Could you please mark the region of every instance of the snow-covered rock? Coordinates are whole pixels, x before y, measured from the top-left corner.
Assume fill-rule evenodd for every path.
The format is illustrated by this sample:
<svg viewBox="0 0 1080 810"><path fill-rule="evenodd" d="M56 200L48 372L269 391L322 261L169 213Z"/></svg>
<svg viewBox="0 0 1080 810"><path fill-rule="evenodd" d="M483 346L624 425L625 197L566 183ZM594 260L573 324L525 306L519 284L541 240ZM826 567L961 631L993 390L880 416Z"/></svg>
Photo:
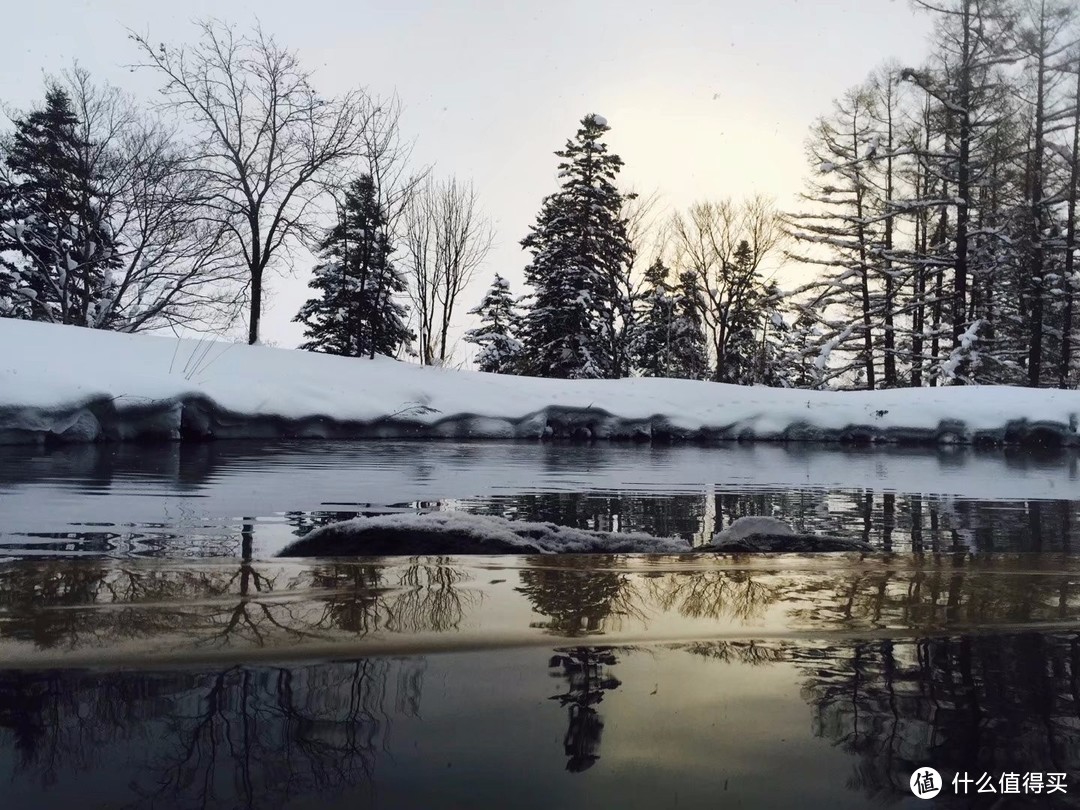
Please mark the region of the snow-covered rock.
<svg viewBox="0 0 1080 810"><path fill-rule="evenodd" d="M841 551L873 551L873 547L863 541L833 536L797 533L785 522L771 517L747 516L736 520L727 528L713 535L711 546L713 550L727 552L818 552Z"/></svg>
<svg viewBox="0 0 1080 810"><path fill-rule="evenodd" d="M459 512L436 512L413 514L392 514L361 518L330 524L315 530L283 550L280 557L365 556L434 554L495 554L508 553L531 554L575 553L684 553L693 550L689 542L679 539L659 538L639 533L618 533L581 530L549 523L514 521L495 516L485 516Z"/></svg>
<svg viewBox="0 0 1080 810"><path fill-rule="evenodd" d="M950 387L843 393L736 386L697 381L645 378L610 381L541 379L423 367L385 358L357 359L259 346L126 334L0 318L0 443L158 438L353 438L390 437L530 439L555 438L691 441L753 440L1078 445L1080 392L999 387Z"/></svg>
<svg viewBox="0 0 1080 810"><path fill-rule="evenodd" d="M762 516L747 516L736 519L730 526L714 534L712 540L713 544L719 544L740 541L749 536L761 534L767 534L779 536L793 536L795 532L790 525L783 521L775 518Z"/></svg>

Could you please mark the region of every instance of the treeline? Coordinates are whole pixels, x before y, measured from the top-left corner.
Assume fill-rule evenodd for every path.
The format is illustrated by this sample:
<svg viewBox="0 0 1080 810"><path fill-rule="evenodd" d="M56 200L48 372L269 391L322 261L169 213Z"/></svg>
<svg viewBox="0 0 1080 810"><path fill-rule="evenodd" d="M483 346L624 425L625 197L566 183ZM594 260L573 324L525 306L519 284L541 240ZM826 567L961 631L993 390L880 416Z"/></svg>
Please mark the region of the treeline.
<svg viewBox="0 0 1080 810"><path fill-rule="evenodd" d="M559 179L521 243L529 255L522 296L498 273L474 314L481 324L465 334L485 371L565 378L674 377L790 387L881 388L969 383L1075 387L1080 376L1076 218L1080 178L1080 29L1074 4L1055 0L914 0L915 9L935 19L930 58L921 66L887 63L845 94L812 127L807 149L811 174L799 210L779 213L768 199L706 200L661 217L656 195L639 196L619 185L623 161L606 146L607 120L591 113L557 154ZM118 90L96 86L78 68L49 87L44 107L19 118L0 146L0 315L131 331L171 325L224 324L246 312L249 342L257 342L265 278L303 246L317 253L309 299L294 318L306 327L303 348L349 356L411 356L428 365L451 362L463 294L483 265L494 235L471 184L416 168L398 127L400 103L358 90L333 99L318 95L296 57L258 29L245 36L220 23L204 23L194 45L172 47L132 35L143 66L161 77L167 119L154 118ZM775 272L784 263L797 288L780 290Z"/></svg>
<svg viewBox="0 0 1080 810"><path fill-rule="evenodd" d="M486 324L470 336L481 345L481 367L558 377L675 376L769 385L874 389L964 383L989 383L1076 388L1078 378L1077 196L1080 141L1080 35L1075 4L1059 0L916 0L915 7L935 17L931 56L924 66L885 65L840 98L813 126L807 147L812 175L800 210L778 214L764 201L698 203L659 227L646 273L634 273L635 260L647 248L631 234L633 195L621 195L612 186L621 162L608 154L596 135L605 128L590 117L560 156L561 190L548 199L525 245L534 255L525 275L534 292L525 298L518 332L500 325L514 322L501 278L478 310ZM780 256L810 281L784 293L766 278Z"/></svg>
<svg viewBox="0 0 1080 810"><path fill-rule="evenodd" d="M543 201L540 213L522 244L532 256L523 276L532 291L515 300L505 279L498 275L475 312L482 324L464 337L479 346L477 360L480 370L562 378L616 378L634 375L702 379L745 384L794 385L785 337L784 298L763 271L768 259L777 254L782 238L781 219L768 199L755 198L739 205L729 201L699 203L664 220L656 214L657 196L643 197L618 189L618 176L624 164L604 143L609 123L601 116L590 113L557 156L560 188Z"/></svg>
<svg viewBox="0 0 1080 810"><path fill-rule="evenodd" d="M134 332L173 326L221 331L246 315L248 343L258 343L265 290L271 274L291 266L298 251L309 248L322 258L309 282L315 295L295 317L307 326L308 348L354 356L397 353L419 337L424 363L448 357L447 332L461 291L490 244L490 230L469 184L410 168L410 148L399 132L400 102L357 89L333 98L319 94L299 59L258 27L246 33L218 21L200 22L195 42L175 47L130 33L140 66L160 78L163 103L149 109L118 88L97 83L79 66L48 82L43 105L14 119L12 129L0 138L0 316Z"/></svg>
<svg viewBox="0 0 1080 810"><path fill-rule="evenodd" d="M1080 135L1080 35L1075 4L1061 0L915 0L916 8L934 16L933 48L928 64L916 67L888 63L836 101L831 112L816 122L807 148L816 170L805 196L806 209L785 218L795 242L790 255L819 269L819 277L793 295L795 337L800 356L814 359L805 374L807 382L875 388L963 382L1075 387L1077 382L1077 253L1078 139Z"/></svg>

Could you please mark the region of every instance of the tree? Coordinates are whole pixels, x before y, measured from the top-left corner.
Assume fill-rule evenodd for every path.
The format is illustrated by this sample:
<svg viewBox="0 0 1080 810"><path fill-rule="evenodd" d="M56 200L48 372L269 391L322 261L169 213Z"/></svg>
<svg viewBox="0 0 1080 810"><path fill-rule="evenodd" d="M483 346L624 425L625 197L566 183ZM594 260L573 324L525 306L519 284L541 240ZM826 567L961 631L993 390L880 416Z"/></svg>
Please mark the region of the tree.
<svg viewBox="0 0 1080 810"><path fill-rule="evenodd" d="M394 248L386 233L384 211L379 203L377 190L370 175L362 175L348 186L337 223L328 232L319 247L323 262L315 267L309 286L319 294L305 303L294 320L305 324L307 341L299 348L352 357L373 356L377 353L393 356L415 338L406 325L408 309L394 298L405 291L405 284L390 258Z"/></svg>
<svg viewBox="0 0 1080 810"><path fill-rule="evenodd" d="M1080 272L1075 271L1075 259L1080 249L1077 238L1077 203L1080 198L1080 44L1072 54L1072 71L1075 75L1074 89L1070 97L1073 113L1066 131L1070 143L1062 148L1067 165L1066 197L1066 228L1062 245L1064 260L1062 271L1062 285L1065 295L1063 314L1061 349L1058 367L1058 388L1068 388L1072 377L1075 340L1073 333L1075 326L1075 303L1080 291Z"/></svg>
<svg viewBox="0 0 1080 810"><path fill-rule="evenodd" d="M230 233L211 217L199 181L187 168L187 160L171 131L158 120L141 112L131 98L116 88L93 83L88 72L77 66L63 74L63 84L54 85L69 101L74 136L68 144L75 170L91 179L92 193L83 215L100 233L93 241L110 252L102 275L103 249L95 261L78 263L61 278L55 262L46 261L31 247L22 251L13 235L2 248L30 272L44 277L41 303L53 298L54 303L11 315L130 332L180 325L228 324L235 316L243 299L243 268ZM0 206L13 234L19 221L26 239L46 231L70 233L73 225L70 208L58 197L38 200L25 174L7 169L7 183L0 181ZM29 231L19 212L20 207L33 209L34 225ZM77 292L86 285L86 276L91 277L92 301ZM12 141L13 159L20 154Z"/></svg>
<svg viewBox="0 0 1080 810"><path fill-rule="evenodd" d="M644 376L701 379L708 373L704 337L700 318L701 302L692 275L684 273L675 287L669 283L669 268L658 257L645 273L645 290L639 299L640 311L634 334L633 350L636 368Z"/></svg>
<svg viewBox="0 0 1080 810"><path fill-rule="evenodd" d="M529 375L561 378L616 378L628 373L630 361L622 335L630 305L625 292L629 288L628 269L632 256L623 209L624 196L614 186L623 161L608 150L602 137L610 130L605 118L591 113L584 118L574 139L555 155L561 158L559 172L562 179L560 190L546 197L536 221L522 244L533 256L525 271L526 282L533 288L523 322L522 368Z"/></svg>
<svg viewBox="0 0 1080 810"><path fill-rule="evenodd" d="M763 263L779 245L782 237L772 202L763 197L755 197L740 205L728 201L695 203L685 214L676 214L672 221L671 231L674 239L675 263L680 273L690 273L703 303L701 313L711 346L714 381L746 383L757 382L751 371L757 342L766 326L764 303L768 295L767 285L761 271Z"/></svg>
<svg viewBox="0 0 1080 810"><path fill-rule="evenodd" d="M461 293L471 281L491 248L493 233L490 223L480 210L477 194L472 185L452 178L441 182L428 180L419 187L406 206L404 237L410 296L416 313L420 343L420 357L423 364L446 363L452 354L449 335L455 310Z"/></svg>
<svg viewBox="0 0 1080 810"><path fill-rule="evenodd" d="M1051 150L1053 130L1061 128L1055 123L1068 117L1068 104L1076 102L1060 95L1060 86L1071 78L1053 64L1077 44L1075 27L1075 5L1054 0L1028 0L1023 6L1017 33L1017 48L1024 61L1025 73L1021 86L1028 101L1029 130L1021 240L1026 255L1023 268L1025 309L1028 328L1027 385L1038 388L1051 365L1047 356L1051 337L1057 334L1059 353L1065 353L1068 340L1063 333L1072 326L1061 323L1058 314L1068 303L1058 300L1068 295L1068 284L1062 284L1062 256L1059 234L1068 227L1057 220L1054 209L1060 206L1061 198L1053 193L1060 156ZM1060 379L1060 360L1055 364Z"/></svg>
<svg viewBox="0 0 1080 810"><path fill-rule="evenodd" d="M900 76L922 88L938 106L943 141L925 164L938 180L939 232L935 241L946 249L953 272L948 316L951 336L951 356L940 363L941 374L952 383L969 379L968 361L982 323L969 312L970 299L969 286L973 272L972 260L976 241L997 237L983 229L972 230L972 218L980 185L990 178L994 161L985 159L987 150L992 150L1008 103L1009 83L1001 79L1000 66L1016 60L1006 47L1012 23L1004 0L948 0L940 6L926 0L914 0L916 6L937 15L934 64L926 69L904 69ZM948 221L950 208L954 213L954 221Z"/></svg>
<svg viewBox="0 0 1080 810"><path fill-rule="evenodd" d="M116 266L114 236L101 207L98 178L87 158L91 145L83 140L69 94L55 83L47 88L45 106L15 121L15 132L4 148L4 171L0 179L0 201L3 205L2 222L7 258L1 258L5 280L0 291L6 304L4 314L69 324L99 326L98 314L108 308L112 290L111 270Z"/></svg>
<svg viewBox="0 0 1080 810"><path fill-rule="evenodd" d="M361 91L352 91L339 98L323 98L312 89L310 72L304 70L295 54L285 49L258 27L248 36L238 36L234 29L217 21L199 22L200 40L192 46L152 46L145 35L130 34L145 59L144 65L164 78L163 92L177 112L189 118L197 133L194 156L190 166L212 202L216 220L240 242L248 275L250 306L247 342L258 342L265 272L298 241L314 235L318 200L324 189L321 180L366 152L365 130L376 106Z"/></svg>
<svg viewBox="0 0 1080 810"><path fill-rule="evenodd" d="M465 341L478 345L479 349L476 359L479 371L498 373L515 373L522 342L515 335L520 319L507 281L496 273L493 283L478 306L469 312L480 317L481 326L466 333Z"/></svg>
<svg viewBox="0 0 1080 810"><path fill-rule="evenodd" d="M800 262L820 266L821 275L798 292L806 296L803 310L821 326L816 335L821 355L828 360L835 353L849 359L845 362L820 363L821 379L846 378L870 390L877 388L882 337L889 335L887 349L893 362L887 365L886 385L895 385L894 270L892 266L892 211L888 208L893 186L892 166L893 148L891 127L879 127L880 120L892 121L890 100L880 104L878 88L866 85L851 89L834 106L833 113L816 121L807 148L808 160L817 170L802 198L811 208L787 217L786 228L801 250L789 255ZM884 155L888 169L881 177L877 157ZM892 92L892 81L881 83Z"/></svg>

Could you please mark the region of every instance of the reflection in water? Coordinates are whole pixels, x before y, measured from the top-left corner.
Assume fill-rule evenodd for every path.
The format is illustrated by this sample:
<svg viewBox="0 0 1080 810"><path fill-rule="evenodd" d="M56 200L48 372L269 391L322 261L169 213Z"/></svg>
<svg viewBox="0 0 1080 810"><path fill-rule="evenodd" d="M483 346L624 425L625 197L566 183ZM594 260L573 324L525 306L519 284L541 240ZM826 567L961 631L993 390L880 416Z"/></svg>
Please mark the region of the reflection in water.
<svg viewBox="0 0 1080 810"><path fill-rule="evenodd" d="M51 449L7 448L0 456L0 492L5 508L0 544L3 553L175 557L240 556L245 528L253 535L255 557L268 557L316 524L389 509L459 509L600 530L642 531L661 536L680 536L698 544L743 515L776 515L804 530L861 537L885 550L1080 550L1080 455L1074 452L1043 454L1011 450L863 448L725 445L717 448L386 442L297 443L219 442L153 446L116 445Z"/></svg>
<svg viewBox="0 0 1080 810"><path fill-rule="evenodd" d="M270 807L301 798L331 797L359 785L373 791L376 761L386 752L394 716L415 716L419 708L424 674L424 659L366 659L346 663L292 668L235 666L216 672L113 672L106 674L74 672L0 672L0 745L12 751L16 778L44 789L84 772L96 772L110 784L105 804L126 792L134 806L207 807Z"/></svg>
<svg viewBox="0 0 1080 810"><path fill-rule="evenodd" d="M603 701L605 692L619 687L621 682L607 672L606 668L616 665L617 659L611 648L578 647L559 651L550 659L549 667L555 670L552 675L566 679L567 690L551 697L568 710L568 727L563 743L567 760L566 769L571 772L581 772L593 766L600 758L599 751L604 724L596 706Z"/></svg>
<svg viewBox="0 0 1080 810"><path fill-rule="evenodd" d="M536 612L547 620L531 625L554 635L570 637L603 633L627 617L641 619L645 616L637 605L638 595L630 574L616 570L603 570L615 565L618 558L609 554L584 559L577 556L542 558L544 564L524 569L520 575L522 585L517 590L527 598Z"/></svg>
<svg viewBox="0 0 1080 810"><path fill-rule="evenodd" d="M556 774L570 772L577 785L618 776L622 786L603 781L602 796L643 801L635 773L643 741L664 730L669 740L712 741L722 750L741 750L744 727L709 724L708 701L738 697L768 682L770 702L787 689L809 714L787 719L804 736L768 741L758 779L783 781L782 756L793 745L807 758L820 746L837 757L821 761L842 794L887 804L906 795L911 769L929 765L944 773L1062 772L1080 790L1080 602L1080 567L1067 555L902 555L869 559L805 557L652 558L601 555L517 558L505 565L433 558L274 564L244 559L172 567L141 560L25 560L0 565L0 657L10 669L0 671L0 769L11 768L14 805L67 806L91 784L106 806L263 807L315 801L350 807L377 802L384 788L396 798L387 806L438 806L441 794L421 791L443 779L449 766L504 798L508 772L537 807ZM256 649L298 656L307 640L349 640L342 662L264 666L232 663ZM425 639L456 636L468 624L475 639L540 642L544 647L422 657ZM159 672L103 668L120 645L152 640ZM692 753L667 751L646 775L662 805L685 780L672 763ZM363 656L365 642L393 635L412 655L401 658ZM72 653L84 653L93 670L47 669L34 660L67 663ZM780 805L803 803L802 786L770 787ZM212 652L220 664L175 665ZM842 806L832 793L815 806ZM427 693L432 682L442 693L433 704Z"/></svg>
<svg viewBox="0 0 1080 810"><path fill-rule="evenodd" d="M934 766L951 782L952 773L1065 772L1071 793L1080 785L1080 637L1071 632L949 636L908 640L739 641L631 648L578 646L509 656L503 651L432 657L378 658L294 666L233 666L195 671L0 671L0 766L8 762L11 806L72 806L62 800L91 784L101 806L211 808L303 806L356 807L383 801L386 806L457 806L437 788L454 770L465 775L476 796L505 800L509 788L522 792L521 806L544 806L552 795L585 797L591 783L614 805L653 803L693 789L676 765L706 739L710 751L746 751L746 726L716 722L689 684L712 683L735 699L768 671L777 702L791 689L806 703L790 717L769 717L801 736L769 740L754 774L777 806L829 807L861 804L888 805L909 795L908 778L915 767ZM809 795L807 785L788 778L781 763L793 747L832 783L829 795ZM550 698L566 710L564 732L516 735L514 730L550 728L550 702L537 700L538 677L555 677L565 685ZM685 747L655 752L642 772L640 743L653 733L686 739ZM947 806L971 806L970 799L943 793L936 801ZM662 679L662 688L628 679L645 671ZM1040 796L1037 806L1067 805L1067 796ZM502 681L469 685L485 672L500 673ZM814 746L829 745L843 756L825 759ZM427 684L443 682L443 693L429 697ZM557 783L560 772L572 774L573 784Z"/></svg>
<svg viewBox="0 0 1080 810"><path fill-rule="evenodd" d="M838 646L791 648L790 657L804 674L803 696L814 709L814 732L855 757L848 785L870 796L902 795L907 789L909 776L917 767L931 765L951 779L952 773L995 774L995 780L1005 773L1064 772L1073 793L1080 785L1080 638L1075 634L1031 634L971 636L902 642L887 640Z"/></svg>
<svg viewBox="0 0 1080 810"><path fill-rule="evenodd" d="M89 663L123 655L201 658L209 654L281 651L357 643L420 645L436 635L482 643L492 634L519 641L594 638L622 641L644 638L699 639L896 633L923 636L982 631L1007 632L1068 627L1080 622L1080 566L1068 555L951 555L860 557L841 555L638 557L630 555L551 555L495 560L428 557L274 563L245 559L165 565L148 560L46 559L0 562L0 659L51 662L76 654Z"/></svg>
<svg viewBox="0 0 1080 810"><path fill-rule="evenodd" d="M363 564L330 563L301 567L277 567L245 559L209 566L164 567L107 560L25 560L0 565L0 642L29 642L38 650L107 650L122 642L160 644L163 651L280 648L333 637L454 632L482 595L468 586L466 573L445 558L413 558L384 566L377 559Z"/></svg>

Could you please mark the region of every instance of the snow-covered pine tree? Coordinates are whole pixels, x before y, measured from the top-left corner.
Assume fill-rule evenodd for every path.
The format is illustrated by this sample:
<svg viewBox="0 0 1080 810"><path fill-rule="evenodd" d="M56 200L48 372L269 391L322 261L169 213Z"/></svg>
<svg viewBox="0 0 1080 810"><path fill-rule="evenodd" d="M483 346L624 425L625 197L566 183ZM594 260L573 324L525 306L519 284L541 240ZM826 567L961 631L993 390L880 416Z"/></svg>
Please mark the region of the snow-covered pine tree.
<svg viewBox="0 0 1080 810"><path fill-rule="evenodd" d="M28 286L29 274L24 281L23 273L27 267L27 262L20 250L19 238L24 225L14 217L15 205L13 196L14 186L4 163L0 159L0 316L28 320L32 317L33 298L37 293Z"/></svg>
<svg viewBox="0 0 1080 810"><path fill-rule="evenodd" d="M1024 295L1028 335L1027 384L1034 387L1047 383L1055 374L1060 385L1062 360L1068 341L1064 316L1070 296L1069 286L1063 282L1065 252L1062 237L1068 226L1061 218L1062 199L1069 198L1058 190L1069 187L1068 148L1054 136L1065 129L1060 122L1068 119L1076 102L1069 94L1073 84L1071 75L1059 69L1060 56L1078 47L1076 23L1078 15L1075 3L1067 0L1035 0L1022 6L1016 35L1017 49L1024 57L1024 69L1021 77L1022 97L1027 100L1028 143L1024 189L1023 223L1021 244L1024 249Z"/></svg>
<svg viewBox="0 0 1080 810"><path fill-rule="evenodd" d="M659 257L649 267L644 274L645 289L638 297L639 312L632 342L635 364L640 374L647 377L672 377L672 348L676 317L674 290L668 281L669 269Z"/></svg>
<svg viewBox="0 0 1080 810"><path fill-rule="evenodd" d="M301 349L351 357L372 356L377 353L393 356L415 338L406 325L408 310L398 299L406 285L391 260L394 247L387 235L384 212L378 201L377 190L371 176L364 174L349 184L338 212L338 221L327 233L320 247L321 263L315 267L309 286L318 293L304 304L294 320L304 324L306 341Z"/></svg>
<svg viewBox="0 0 1080 810"><path fill-rule="evenodd" d="M904 68L900 77L924 90L929 98L934 133L921 157L931 198L912 201L912 205L932 207L936 218L929 239L929 251L924 266L946 260L951 269L948 279L936 272L931 295L935 298L933 340L939 331L948 329L949 345L934 353L932 374L948 382L1004 382L1012 366L1011 341L1000 341L1001 329L1008 329L1012 316L1000 317L990 330L979 310L996 299L1016 300L1012 290L1005 291L1006 275L1000 271L1005 265L996 256L1008 228L999 218L1002 183L1002 141L1012 137L1007 130L1014 120L1015 92L1002 67L1017 59L1008 49L1015 20L1012 4L1004 0L913 0L914 5L936 16L931 64L921 69ZM1000 352L988 352L987 332L997 329Z"/></svg>
<svg viewBox="0 0 1080 810"><path fill-rule="evenodd" d="M673 366L671 376L688 379L701 380L707 379L709 375L709 366L703 314L705 304L701 296L694 274L688 270L679 274L674 292L675 299L674 306L676 328L673 334Z"/></svg>
<svg viewBox="0 0 1080 810"><path fill-rule="evenodd" d="M0 315L88 326L109 327L109 322L97 316L107 307L114 293L109 271L118 265L116 246L111 230L87 156L92 146L79 136L79 124L66 91L55 85L48 88L44 107L16 120L14 134L3 147L4 172L0 186L0 230L3 234L0 255Z"/></svg>
<svg viewBox="0 0 1080 810"><path fill-rule="evenodd" d="M699 379L705 378L708 371L704 337L701 321L701 303L692 274L684 273L677 287L670 285L670 269L658 257L647 270L644 277L645 289L638 299L640 308L634 333L633 350L636 368L642 376Z"/></svg>
<svg viewBox="0 0 1080 810"><path fill-rule="evenodd" d="M1057 372L1059 388L1075 387L1077 383L1075 364L1077 336L1074 332L1077 326L1076 303L1080 295L1080 270L1076 270L1076 259L1080 249L1077 231L1078 202L1080 202L1080 51L1071 67L1072 90L1069 97L1072 103L1072 115L1065 130L1065 143L1059 146L1058 151L1065 161L1065 215L1066 227L1060 243L1064 256L1061 285L1064 300L1062 304L1062 340Z"/></svg>
<svg viewBox="0 0 1080 810"><path fill-rule="evenodd" d="M516 373L518 358L521 349L521 341L514 337L520 318L507 280L496 274L493 283L478 306L469 312L480 317L481 326L468 331L464 336L464 340L479 346L476 361L480 371L498 373Z"/></svg>
<svg viewBox="0 0 1080 810"><path fill-rule="evenodd" d="M623 196L614 185L623 160L609 152L602 136L610 130L603 116L587 114L573 140L555 154L562 159L559 165L561 189L545 198L537 220L522 244L533 256L525 271L526 282L533 288L523 320L521 365L524 374L557 378L617 378L628 373L630 359L621 335L630 306L625 291L630 288L626 278L632 252L622 211Z"/></svg>
<svg viewBox="0 0 1080 810"><path fill-rule="evenodd" d="M803 197L809 208L788 218L788 231L800 247L790 255L798 261L821 266L820 276L802 291L805 317L814 317L820 326L816 331L822 361L817 364L825 379L836 379L846 386L856 385L874 390L880 368L880 345L875 338L883 332L883 303L878 293L885 273L883 254L883 222L887 219L886 206L869 176L878 172L873 160L882 140L873 112L876 100L868 87L862 86L851 89L835 103L833 113L816 121L807 146L808 159L817 171Z"/></svg>

